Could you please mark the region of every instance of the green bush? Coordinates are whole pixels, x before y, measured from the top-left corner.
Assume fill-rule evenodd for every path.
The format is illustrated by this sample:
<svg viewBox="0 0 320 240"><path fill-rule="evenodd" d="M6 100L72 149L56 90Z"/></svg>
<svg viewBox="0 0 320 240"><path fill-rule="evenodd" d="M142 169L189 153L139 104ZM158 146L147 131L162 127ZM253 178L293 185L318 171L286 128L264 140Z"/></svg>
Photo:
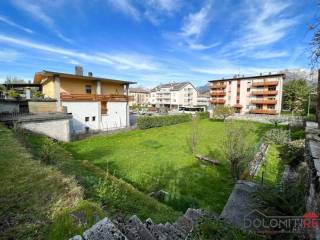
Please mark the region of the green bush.
<svg viewBox="0 0 320 240"><path fill-rule="evenodd" d="M190 114L182 114L180 115L175 115L155 116L147 116L139 117L137 120L137 125L139 129L145 129L157 127L172 125L190 121L192 120L192 115Z"/></svg>
<svg viewBox="0 0 320 240"><path fill-rule="evenodd" d="M304 139L299 139L301 140L297 140L286 143L283 148L282 156L285 162L290 165L292 166L296 166L301 162L304 160L304 154L305 144Z"/></svg>
<svg viewBox="0 0 320 240"><path fill-rule="evenodd" d="M291 140L295 140L304 139L305 137L305 131L303 130L298 130L294 131L291 131Z"/></svg>
<svg viewBox="0 0 320 240"><path fill-rule="evenodd" d="M264 138L266 143L270 144L273 143L278 145L282 145L288 143L290 139L289 131L281 129L280 129L275 128L270 130L265 134Z"/></svg>
<svg viewBox="0 0 320 240"><path fill-rule="evenodd" d="M200 119L208 119L209 117L209 112L205 111L206 112L199 112L197 113L197 117Z"/></svg>
<svg viewBox="0 0 320 240"><path fill-rule="evenodd" d="M314 114L310 114L309 116L305 116L305 120L307 121L316 122L317 120L316 119L316 115Z"/></svg>

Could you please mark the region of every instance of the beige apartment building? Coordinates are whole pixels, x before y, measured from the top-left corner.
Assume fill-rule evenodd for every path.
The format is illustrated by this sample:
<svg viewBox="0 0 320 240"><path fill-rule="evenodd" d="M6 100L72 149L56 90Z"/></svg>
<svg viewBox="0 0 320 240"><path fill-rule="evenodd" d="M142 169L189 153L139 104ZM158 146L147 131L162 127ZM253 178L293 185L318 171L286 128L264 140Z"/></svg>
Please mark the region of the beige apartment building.
<svg viewBox="0 0 320 240"><path fill-rule="evenodd" d="M236 113L243 114L266 114L275 115L281 113L282 99L282 88L285 75L281 73L273 74L262 74L255 76L235 76L234 78L213 80L209 81L210 93L211 98L210 103L214 106L221 104L231 106L235 108Z"/></svg>
<svg viewBox="0 0 320 240"><path fill-rule="evenodd" d="M129 106L148 106L150 103L150 90L142 88L129 88L129 96L131 97L129 102Z"/></svg>
<svg viewBox="0 0 320 240"><path fill-rule="evenodd" d="M191 107L193 106L197 106L197 100L198 92L196 88L189 82L179 82L181 83L176 83L162 84L156 87L151 90L150 104L155 107L166 107L170 109L179 109L179 107L183 107L187 106Z"/></svg>

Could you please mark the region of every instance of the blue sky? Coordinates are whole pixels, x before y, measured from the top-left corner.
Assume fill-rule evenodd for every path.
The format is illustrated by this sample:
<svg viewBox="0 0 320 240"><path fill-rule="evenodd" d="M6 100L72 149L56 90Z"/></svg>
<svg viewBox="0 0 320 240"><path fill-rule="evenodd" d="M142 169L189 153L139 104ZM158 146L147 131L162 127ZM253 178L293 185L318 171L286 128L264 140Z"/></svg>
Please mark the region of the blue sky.
<svg viewBox="0 0 320 240"><path fill-rule="evenodd" d="M166 82L189 81L198 86L205 84L207 80L239 74L251 74L281 70L287 68L309 68L308 50L311 34L308 27L313 21L317 13L317 0L202 0L56 0L1 0L0 5L0 82L8 76L15 76L28 80L33 79L34 73L43 69L73 73L75 65L83 65L85 72L90 71L97 76L136 81L141 86L149 87Z"/></svg>

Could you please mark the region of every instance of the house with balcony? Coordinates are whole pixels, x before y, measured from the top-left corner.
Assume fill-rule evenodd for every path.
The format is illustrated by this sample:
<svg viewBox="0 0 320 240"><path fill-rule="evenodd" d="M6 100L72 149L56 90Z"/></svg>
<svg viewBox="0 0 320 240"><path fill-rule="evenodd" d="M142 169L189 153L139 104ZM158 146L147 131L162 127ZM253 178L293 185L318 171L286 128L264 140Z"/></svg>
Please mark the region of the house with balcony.
<svg viewBox="0 0 320 240"><path fill-rule="evenodd" d="M138 87L140 88L129 88L129 95L131 98L129 102L129 106L147 106L149 105L150 95L150 90L142 88Z"/></svg>
<svg viewBox="0 0 320 240"><path fill-rule="evenodd" d="M283 80L286 76L282 73L270 73L268 74L262 74L255 76L242 76L236 75L232 78L211 80L209 81L210 93L210 103L214 106L222 104L234 107L236 113L243 114L264 114L275 115L281 113Z"/></svg>
<svg viewBox="0 0 320 240"><path fill-rule="evenodd" d="M197 105L197 99L198 93L196 88L189 82L182 82L178 83L173 83L163 84L159 85L151 90L150 100L150 104L154 107L165 107L171 110L177 110L181 107L191 107Z"/></svg>
<svg viewBox="0 0 320 240"><path fill-rule="evenodd" d="M67 112L73 116L71 129L76 133L93 130L94 131L101 130L105 131L128 127L129 125L129 106L128 102L129 98L128 92L129 86L133 82L96 77L89 72L87 76L84 75L82 67L76 67L75 74L47 71L37 72L34 77L34 83L42 85L42 93L48 98L56 99L57 111Z"/></svg>

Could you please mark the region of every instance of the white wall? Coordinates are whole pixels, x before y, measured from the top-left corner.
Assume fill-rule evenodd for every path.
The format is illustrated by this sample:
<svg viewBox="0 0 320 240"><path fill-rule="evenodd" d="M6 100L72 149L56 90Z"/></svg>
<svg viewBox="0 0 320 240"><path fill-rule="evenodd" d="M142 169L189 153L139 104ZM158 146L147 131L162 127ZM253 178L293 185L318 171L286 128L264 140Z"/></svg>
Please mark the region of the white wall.
<svg viewBox="0 0 320 240"><path fill-rule="evenodd" d="M127 125L127 103L125 102L108 102L107 105L107 114L101 116L101 129L104 130L111 130L121 128L125 128Z"/></svg>
<svg viewBox="0 0 320 240"><path fill-rule="evenodd" d="M21 128L26 129L30 131L48 136L57 140L66 142L70 141L70 123L71 119L60 119L56 120L37 121L29 122L24 122L20 124Z"/></svg>
<svg viewBox="0 0 320 240"><path fill-rule="evenodd" d="M77 133L85 131L85 127L89 127L92 130L99 130L100 128L100 102L82 102L84 101L77 102L71 101L73 102L65 101L63 103L62 101L62 106L67 107L67 111L68 113L72 113L73 118L72 121L72 125L73 131ZM84 118L89 117L89 121L86 122ZM95 117L95 120L93 120L93 117Z"/></svg>

